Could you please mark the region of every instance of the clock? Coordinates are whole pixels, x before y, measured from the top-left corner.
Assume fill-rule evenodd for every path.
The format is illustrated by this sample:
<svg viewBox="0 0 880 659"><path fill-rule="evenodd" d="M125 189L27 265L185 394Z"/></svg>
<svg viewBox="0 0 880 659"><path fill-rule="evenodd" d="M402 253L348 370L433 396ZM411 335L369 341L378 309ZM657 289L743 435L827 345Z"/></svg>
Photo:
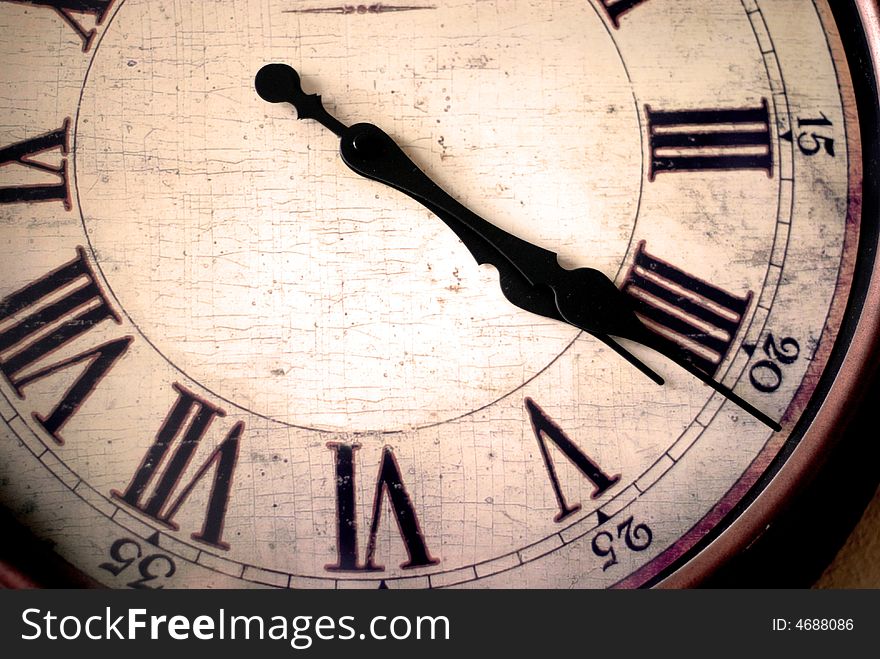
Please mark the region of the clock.
<svg viewBox="0 0 880 659"><path fill-rule="evenodd" d="M729 564L802 492L836 448L875 368L879 312L875 257L878 244L876 3L815 0L569 0L561 3L448 1L348 4L332 0L276 1L21 0L0 2L2 81L0 140L0 498L8 526L27 530L29 560L4 570L6 582L40 581L50 571L78 583L124 588L611 588L698 585ZM254 77L271 63L271 90Z"/></svg>

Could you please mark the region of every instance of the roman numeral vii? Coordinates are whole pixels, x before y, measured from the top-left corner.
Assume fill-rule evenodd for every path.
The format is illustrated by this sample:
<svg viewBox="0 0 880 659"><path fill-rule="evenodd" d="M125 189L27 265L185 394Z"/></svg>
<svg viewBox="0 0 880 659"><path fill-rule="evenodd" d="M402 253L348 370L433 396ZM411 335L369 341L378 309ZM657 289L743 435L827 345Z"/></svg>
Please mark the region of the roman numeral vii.
<svg viewBox="0 0 880 659"><path fill-rule="evenodd" d="M184 473L214 420L226 415L222 410L201 399L180 385L174 384L178 397L126 489L122 492L112 491L112 496L154 520L174 530L180 528L173 520L194 489L204 479L213 473L201 530L191 535L194 540L222 549L228 549L229 545L221 538L239 450L239 443L244 427L242 422L237 423L211 452L187 482L183 483Z"/></svg>
<svg viewBox="0 0 880 659"><path fill-rule="evenodd" d="M76 258L8 296L0 302L0 370L22 399L29 384L75 367L85 367L48 415L33 414L35 418L60 446L64 442L61 432L63 427L96 388L111 368L127 350L134 338L127 336L89 347L76 355L52 361L51 356L79 339L107 320L120 321L99 288L82 248L78 248Z"/></svg>

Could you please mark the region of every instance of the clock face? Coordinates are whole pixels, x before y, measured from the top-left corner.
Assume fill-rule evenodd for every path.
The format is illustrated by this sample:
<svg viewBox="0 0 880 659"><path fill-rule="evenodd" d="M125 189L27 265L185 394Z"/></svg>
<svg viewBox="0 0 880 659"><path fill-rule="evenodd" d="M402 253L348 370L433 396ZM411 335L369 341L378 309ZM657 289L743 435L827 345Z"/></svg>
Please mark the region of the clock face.
<svg viewBox="0 0 880 659"><path fill-rule="evenodd" d="M112 587L622 587L697 580L739 545L820 456L862 364L858 347L875 311L856 293L873 268L877 217L863 214L861 117L838 28L826 0L572 0L557 3L460 0L352 5L330 1L196 0L162 4L143 0L1 1L0 264L0 503L88 579ZM694 365L782 425L777 433L660 354L633 342L621 343L667 381L660 387L591 335L512 305L503 295L495 268L479 265L454 232L416 201L344 167L337 138L315 121L298 121L291 106L266 104L254 90L254 74L267 62L289 63L343 125L367 121L382 127L430 177L467 207L506 231L557 253L564 268L595 267L613 280L650 330L678 344Z"/></svg>

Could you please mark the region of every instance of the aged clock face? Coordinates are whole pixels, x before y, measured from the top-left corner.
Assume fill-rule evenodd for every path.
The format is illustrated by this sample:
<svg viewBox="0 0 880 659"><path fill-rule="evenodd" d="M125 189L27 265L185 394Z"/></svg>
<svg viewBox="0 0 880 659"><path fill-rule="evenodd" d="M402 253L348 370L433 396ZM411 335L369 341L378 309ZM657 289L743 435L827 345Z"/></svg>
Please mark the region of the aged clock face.
<svg viewBox="0 0 880 659"><path fill-rule="evenodd" d="M746 542L765 488L784 496L828 441L834 424L810 423L823 403L832 421L854 386L872 310L854 292L870 275L877 217L863 214L861 117L838 28L825 0L571 0L559 3L450 1L349 5L333 1L0 1L0 117L0 372L2 504L88 578L113 587L613 587L696 579L718 562L711 540L730 548ZM340 161L338 139L314 121L298 121L291 107L267 104L254 92L254 74L268 62L289 62L343 124L369 121L385 129L423 170L466 206L510 233L558 253L562 266L597 268L613 279L651 330L679 344L699 368L783 425L775 432L656 352L632 343L625 346L667 380L659 387L590 334L514 307L502 294L495 269L480 265L443 222L405 195L355 175ZM834 356L853 346L847 368Z"/></svg>

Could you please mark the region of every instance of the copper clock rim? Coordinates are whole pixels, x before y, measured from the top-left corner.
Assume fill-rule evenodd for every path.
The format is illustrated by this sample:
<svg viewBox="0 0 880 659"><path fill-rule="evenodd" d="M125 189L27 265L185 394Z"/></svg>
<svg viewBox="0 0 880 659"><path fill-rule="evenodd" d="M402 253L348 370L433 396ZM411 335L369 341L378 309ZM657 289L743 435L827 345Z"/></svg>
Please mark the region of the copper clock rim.
<svg viewBox="0 0 880 659"><path fill-rule="evenodd" d="M726 563L756 540L793 498L804 489L817 465L822 463L825 453L838 443L854 412L853 402L861 399L871 382L880 375L880 259L875 256L861 308L861 313L833 383L795 448L772 478L742 513L729 523L717 537L658 582L657 587L672 589L697 587ZM858 15L868 51L874 87L872 97L876 110L880 110L880 100L877 96L880 89L880 3L876 0L851 0ZM874 208L870 220L880 225L878 209ZM862 183L869 178L867 172L862 172ZM844 48L845 64L851 64ZM856 107L861 110L858 101L854 99Z"/></svg>
<svg viewBox="0 0 880 659"><path fill-rule="evenodd" d="M726 562L755 540L778 513L802 487L826 450L837 442L843 426L851 414L853 401L858 399L867 387L867 383L880 373L880 258L870 266L870 280L862 306L863 312L860 316L833 384L821 403L820 408L789 458L743 513L734 520L709 544L656 585L665 588L684 588L696 586ZM875 95L880 86L880 10L877 0L851 0L859 15L873 68ZM35 588L41 586L39 578L23 567L0 560L0 588ZM75 575L80 572L55 553L57 560L67 566L71 581L79 582ZM85 578L80 585L99 585ZM880 217L875 212L870 219L880 224ZM867 364L872 370L869 378L864 370Z"/></svg>

